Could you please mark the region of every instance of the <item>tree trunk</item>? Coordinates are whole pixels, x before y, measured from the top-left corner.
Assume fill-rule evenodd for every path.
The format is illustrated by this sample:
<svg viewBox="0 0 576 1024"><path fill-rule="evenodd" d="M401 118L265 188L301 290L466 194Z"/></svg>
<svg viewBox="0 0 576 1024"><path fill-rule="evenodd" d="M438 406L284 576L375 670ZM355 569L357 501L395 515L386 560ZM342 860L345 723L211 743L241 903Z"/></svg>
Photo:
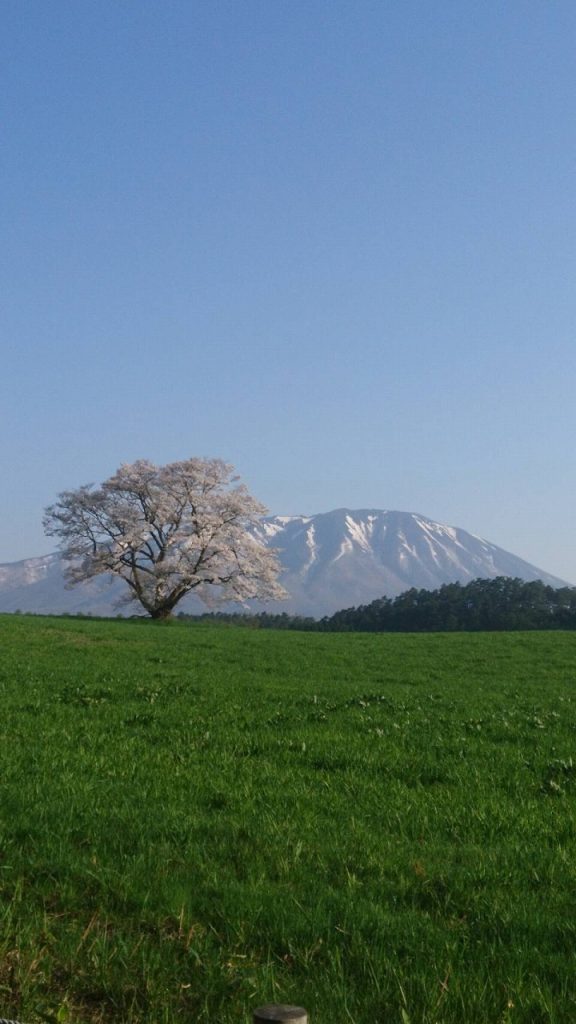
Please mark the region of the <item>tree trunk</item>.
<svg viewBox="0 0 576 1024"><path fill-rule="evenodd" d="M150 611L151 618L156 621L166 621L170 619L172 615L172 608L158 607Z"/></svg>

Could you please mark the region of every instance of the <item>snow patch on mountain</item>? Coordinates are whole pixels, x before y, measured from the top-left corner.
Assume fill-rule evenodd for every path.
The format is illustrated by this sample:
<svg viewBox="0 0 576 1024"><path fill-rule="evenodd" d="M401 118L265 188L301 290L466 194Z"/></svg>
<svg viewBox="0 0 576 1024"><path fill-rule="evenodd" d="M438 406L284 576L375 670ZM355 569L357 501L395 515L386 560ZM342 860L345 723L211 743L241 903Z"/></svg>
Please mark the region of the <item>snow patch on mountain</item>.
<svg viewBox="0 0 576 1024"><path fill-rule="evenodd" d="M315 539L315 528L313 522L308 528L306 532L306 542L309 553L309 558L303 569L304 573L308 571L317 559L318 555Z"/></svg>

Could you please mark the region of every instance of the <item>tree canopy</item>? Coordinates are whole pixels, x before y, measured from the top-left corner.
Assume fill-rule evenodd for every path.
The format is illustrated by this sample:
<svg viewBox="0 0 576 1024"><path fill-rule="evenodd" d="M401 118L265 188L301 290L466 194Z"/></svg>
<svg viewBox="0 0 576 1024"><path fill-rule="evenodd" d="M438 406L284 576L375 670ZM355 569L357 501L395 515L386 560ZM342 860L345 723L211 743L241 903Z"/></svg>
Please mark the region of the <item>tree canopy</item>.
<svg viewBox="0 0 576 1024"><path fill-rule="evenodd" d="M277 581L279 566L275 553L257 541L250 530L267 511L239 482L232 466L218 459L193 458L160 466L144 460L122 465L113 476L98 486L91 484L61 493L57 501L45 510L44 523L46 534L58 537L67 564L65 574L70 586L100 575L113 575L123 580L128 586L122 603L137 602L155 619L167 619L178 603L192 590L208 604L212 593L215 602L278 599L286 595Z"/></svg>

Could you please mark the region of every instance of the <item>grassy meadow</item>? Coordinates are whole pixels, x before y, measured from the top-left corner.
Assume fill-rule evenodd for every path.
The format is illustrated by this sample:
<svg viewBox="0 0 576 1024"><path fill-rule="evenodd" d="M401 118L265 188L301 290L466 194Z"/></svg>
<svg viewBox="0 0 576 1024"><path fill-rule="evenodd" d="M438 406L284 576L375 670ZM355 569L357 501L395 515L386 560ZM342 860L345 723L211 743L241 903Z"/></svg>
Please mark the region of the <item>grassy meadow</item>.
<svg viewBox="0 0 576 1024"><path fill-rule="evenodd" d="M529 633L394 635L289 633L179 624L0 616L0 1015L25 1021L230 1024L249 1021L251 1008L265 1002L295 1002L308 1007L313 1024L565 1024L576 1019L576 633Z"/></svg>

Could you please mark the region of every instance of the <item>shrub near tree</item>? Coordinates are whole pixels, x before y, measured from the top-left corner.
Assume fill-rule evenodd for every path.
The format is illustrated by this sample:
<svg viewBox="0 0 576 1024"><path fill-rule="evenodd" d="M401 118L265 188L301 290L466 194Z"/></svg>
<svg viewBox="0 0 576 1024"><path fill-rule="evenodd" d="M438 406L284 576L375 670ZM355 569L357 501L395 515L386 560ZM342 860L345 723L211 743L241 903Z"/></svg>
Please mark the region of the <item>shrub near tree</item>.
<svg viewBox="0 0 576 1024"><path fill-rule="evenodd" d="M44 525L47 535L58 537L66 564L65 575L70 586L104 574L121 578L128 588L121 603L138 602L153 619L164 620L187 594L194 592L207 603L211 592L217 602L278 599L286 595L277 581L279 566L275 553L256 542L250 530L267 511L238 481L232 466L218 459L193 458L161 466L142 460L126 464L100 486L86 485L60 494L57 501L45 510Z"/></svg>

